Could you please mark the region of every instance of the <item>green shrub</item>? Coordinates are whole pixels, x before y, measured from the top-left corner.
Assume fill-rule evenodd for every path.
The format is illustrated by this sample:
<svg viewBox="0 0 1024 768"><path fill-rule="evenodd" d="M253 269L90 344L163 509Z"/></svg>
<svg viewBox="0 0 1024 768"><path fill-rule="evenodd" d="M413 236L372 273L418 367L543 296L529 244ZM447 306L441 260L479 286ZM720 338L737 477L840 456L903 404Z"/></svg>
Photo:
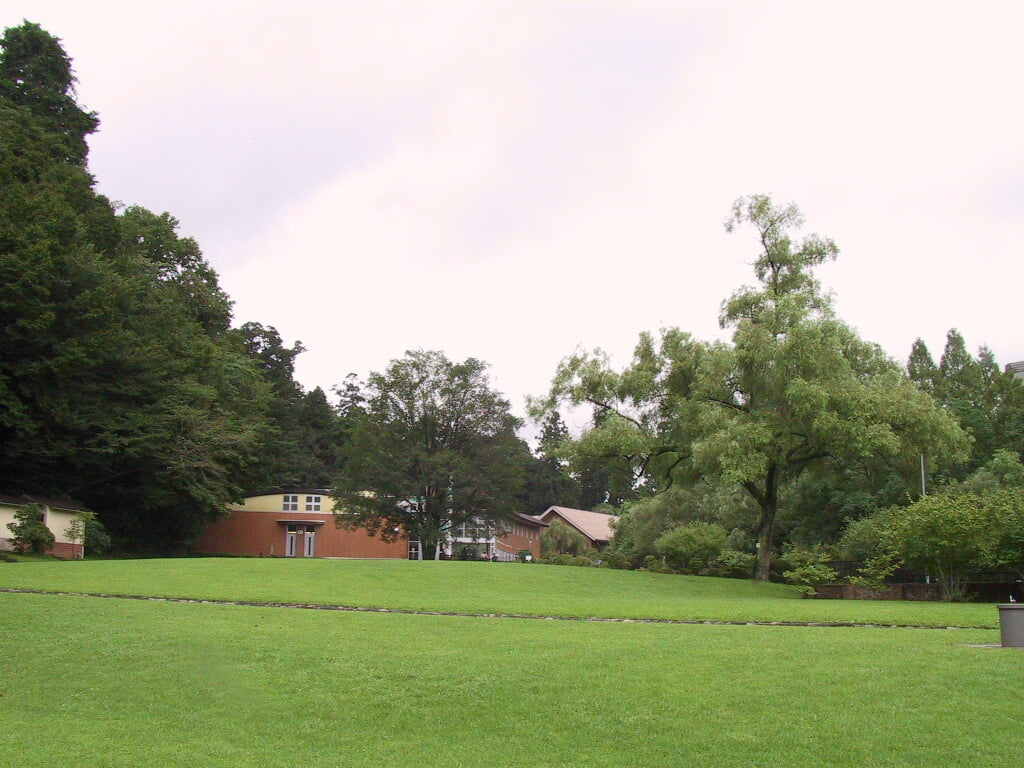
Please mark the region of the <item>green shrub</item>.
<svg viewBox="0 0 1024 768"><path fill-rule="evenodd" d="M604 566L609 568L627 570L631 568L632 564L629 557L621 553L613 551L605 551L602 555L601 559Z"/></svg>
<svg viewBox="0 0 1024 768"><path fill-rule="evenodd" d="M788 583L801 586L812 586L834 583L838 580L838 572L833 568L822 563L808 563L784 572L783 577Z"/></svg>
<svg viewBox="0 0 1024 768"><path fill-rule="evenodd" d="M882 531L886 523L888 511L882 511L870 516L848 522L841 536L837 546L840 559L851 561L866 561L876 556L880 553L882 545Z"/></svg>
<svg viewBox="0 0 1024 768"><path fill-rule="evenodd" d="M782 573L783 579L788 583L806 587L831 583L835 583L838 579L838 572L826 563L834 558L834 554L830 549L823 546L805 547L790 546L783 549L781 559L788 565Z"/></svg>
<svg viewBox="0 0 1024 768"><path fill-rule="evenodd" d="M671 567L661 561L653 555L646 555L644 559L644 564L643 569L649 572L671 574L676 572Z"/></svg>
<svg viewBox="0 0 1024 768"><path fill-rule="evenodd" d="M47 528L43 521L44 510L41 504L34 502L18 509L14 514L15 522L7 524L12 534L10 538L11 542L22 551L29 551L36 554L42 554L54 546L55 540L54 534Z"/></svg>
<svg viewBox="0 0 1024 768"><path fill-rule="evenodd" d="M695 521L675 528L655 540L655 550L668 566L681 573L707 575L713 568L713 564L723 551L728 548L728 532L721 525L700 521Z"/></svg>
<svg viewBox="0 0 1024 768"><path fill-rule="evenodd" d="M898 563L894 554L883 552L865 560L855 576L849 578L849 584L872 589L880 589L884 586L886 581L896 569Z"/></svg>
<svg viewBox="0 0 1024 768"><path fill-rule="evenodd" d="M95 513L87 510L82 510L77 513L75 518L65 531L65 535L72 541L83 542L85 553L100 554L107 552L111 545L111 539L105 528L96 517Z"/></svg>
<svg viewBox="0 0 1024 768"><path fill-rule="evenodd" d="M1006 488L983 493L944 493L926 497L888 516L882 529L881 536L884 550L908 565L937 577L945 600L959 600L965 597L967 572L978 569L1017 567L1024 558L1024 502L1018 489Z"/></svg>
<svg viewBox="0 0 1024 768"><path fill-rule="evenodd" d="M755 557L752 553L739 551L728 547L720 553L711 565L708 575L732 578L752 578L754 569Z"/></svg>
<svg viewBox="0 0 1024 768"><path fill-rule="evenodd" d="M557 565L589 567L594 566L594 562L588 557L584 555L575 555L565 553L541 560L550 564Z"/></svg>
<svg viewBox="0 0 1024 768"><path fill-rule="evenodd" d="M101 522L94 517L84 522L85 544L85 552L95 554L102 554L108 552L111 547L111 537Z"/></svg>
<svg viewBox="0 0 1024 768"><path fill-rule="evenodd" d="M590 548L590 542L583 534L556 519L541 535L541 552L546 557L553 557L564 554L575 555L580 554Z"/></svg>

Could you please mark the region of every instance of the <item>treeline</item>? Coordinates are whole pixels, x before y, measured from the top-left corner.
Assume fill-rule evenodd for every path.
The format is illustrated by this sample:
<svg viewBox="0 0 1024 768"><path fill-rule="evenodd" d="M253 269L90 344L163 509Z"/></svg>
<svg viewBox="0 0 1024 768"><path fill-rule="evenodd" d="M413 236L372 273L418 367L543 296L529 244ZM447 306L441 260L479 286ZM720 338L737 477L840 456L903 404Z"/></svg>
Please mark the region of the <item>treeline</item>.
<svg viewBox="0 0 1024 768"><path fill-rule="evenodd" d="M621 516L607 559L621 565L772 578L787 570L812 574L829 557L860 557L882 572L912 537L891 510L906 509L927 493L956 492L955 515L974 521L976 563L1009 563L1023 547L1012 532L991 544L992 516L1017 519L984 494L1024 485L1024 387L983 347L974 357L954 329L937 363L920 340L903 367L838 319L813 270L839 253L832 240L812 235L799 242L800 211L759 196L737 200L727 228L751 228L761 249L753 263L757 285L741 288L723 302L720 323L733 331L732 343L699 341L678 328L641 336L631 365L617 372L600 351L570 356L558 367L549 394L531 405L541 433L536 453L518 437L509 404L489 386L485 363L475 359L452 363L439 352L413 351L363 382L351 374L330 392L305 390L293 378L301 343L286 346L276 328L256 323L232 326L232 304L194 239L181 236L171 214L119 206L97 193L87 165L88 139L100 123L76 101L71 63L56 37L28 22L5 31L0 46L0 493L71 499L95 511L117 550L179 552L243 493L283 487L331 487L362 528L438 541L467 515L496 522L511 512L540 513L550 504L615 512ZM591 410L592 424L578 437L569 436L561 416L564 406Z"/></svg>
<svg viewBox="0 0 1024 768"><path fill-rule="evenodd" d="M731 343L706 343L676 328L641 336L631 365L614 371L601 351L569 357L559 367L548 396L535 404L535 414L552 418L564 405L593 409L593 423L577 440L564 440L561 453L574 466L602 465L609 474L614 511L621 515L606 559L611 563L710 575L753 574L759 579L786 578L798 583L819 583L835 576L826 563L839 559L861 561L863 582L877 583L901 563L943 578L949 596L957 596L968 569L1024 568L1024 465L1024 385L984 347L972 358L961 335L952 329L937 365L922 340L914 343L906 367L894 361L836 317L830 297L814 278L814 268L839 254L833 241L813 234L801 241L793 236L804 220L794 205L777 206L764 195L738 199L726 227L752 229L760 249L753 266L758 285L741 288L723 302L721 324L734 331ZM942 550L942 558L924 556Z"/></svg>
<svg viewBox="0 0 1024 768"><path fill-rule="evenodd" d="M4 32L0 61L0 321L0 472L4 492L72 498L96 509L116 541L144 547L173 548L221 510L225 501L238 495L257 464L267 433L263 418L272 394L245 348L243 334L230 328L231 304L193 239L179 237L175 219L134 206L121 210L97 192L87 166L87 137L98 128L98 118L77 105L70 62L57 40L36 25L28 23Z"/></svg>
<svg viewBox="0 0 1024 768"><path fill-rule="evenodd" d="M96 192L88 167L88 137L98 129L99 119L77 103L72 65L59 40L34 23L7 29L0 41L0 359L0 492L75 500L95 511L117 550L181 552L205 525L245 492L285 486L330 487L341 475L354 422L363 411L363 384L351 375L329 395L319 388L306 392L294 379L294 363L302 344L285 345L276 329L255 322L232 328L232 304L195 240L180 235L175 217L136 206L120 207ZM574 486L555 463L536 458L519 440L516 497L524 511L540 512L555 498L577 503Z"/></svg>

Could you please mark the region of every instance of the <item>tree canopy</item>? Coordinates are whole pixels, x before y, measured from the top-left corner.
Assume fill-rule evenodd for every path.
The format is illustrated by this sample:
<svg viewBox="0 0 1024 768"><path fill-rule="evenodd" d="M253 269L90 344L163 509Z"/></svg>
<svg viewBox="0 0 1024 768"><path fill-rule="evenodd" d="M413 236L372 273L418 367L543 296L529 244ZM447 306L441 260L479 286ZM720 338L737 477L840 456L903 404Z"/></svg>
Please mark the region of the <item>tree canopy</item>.
<svg viewBox="0 0 1024 768"><path fill-rule="evenodd" d="M786 492L808 473L843 466L867 472L874 466L895 467L910 473L922 451L934 456L963 452L967 441L956 423L873 344L865 342L837 317L811 270L837 254L833 241L813 235L797 243L790 234L804 221L795 206L776 207L766 196L738 199L726 227L752 226L761 249L753 266L759 285L740 289L723 303L721 323L733 329L733 344L701 342L677 328L640 336L632 364L620 372L613 371L602 352L574 354L561 363L541 412L564 403L593 405L603 417L573 447L580 456L601 457L632 468L637 486L647 494L702 481L739 487L753 499L759 511L753 532L757 550L756 578L769 579L776 518Z"/></svg>
<svg viewBox="0 0 1024 768"><path fill-rule="evenodd" d="M58 40L36 24L25 21L21 26L6 29L0 43L0 103L21 108L32 121L46 126L50 135L50 146L64 161L84 167L88 149L85 138L98 128L98 119L94 113L85 111L77 104L75 90L76 79L71 68L71 61Z"/></svg>
<svg viewBox="0 0 1024 768"><path fill-rule="evenodd" d="M515 510L522 483L522 456L530 454L516 434L520 421L511 415L509 402L491 388L484 363L473 358L454 363L440 352L417 350L391 362L384 372L370 374L365 387L365 404L355 420L350 443L344 447L344 464L335 495L342 511L336 517L339 526L364 529L389 541L403 535L420 542L422 555L431 557L453 526L476 520L499 523Z"/></svg>
<svg viewBox="0 0 1024 768"><path fill-rule="evenodd" d="M0 276L5 288L0 298L0 473L6 492L56 495L76 499L93 508L121 547L166 550L179 549L208 521L241 495L245 468L253 459L268 393L257 369L229 329L230 302L194 241L179 236L175 219L133 206L118 214L111 202L96 193L85 164L87 135L96 128L96 119L75 104L70 63L57 40L32 23L5 32L0 58Z"/></svg>

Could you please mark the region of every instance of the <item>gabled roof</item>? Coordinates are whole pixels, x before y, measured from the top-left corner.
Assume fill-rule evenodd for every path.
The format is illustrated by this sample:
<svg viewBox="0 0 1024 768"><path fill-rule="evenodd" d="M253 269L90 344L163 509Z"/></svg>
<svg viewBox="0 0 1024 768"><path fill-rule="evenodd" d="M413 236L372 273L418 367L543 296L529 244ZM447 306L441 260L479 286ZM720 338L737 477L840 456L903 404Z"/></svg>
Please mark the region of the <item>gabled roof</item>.
<svg viewBox="0 0 1024 768"><path fill-rule="evenodd" d="M71 500L39 497L24 495L19 495L15 496L11 495L0 494L0 504L6 504L14 506L24 506L30 503L38 503L55 510L70 512L75 512L88 511L85 506Z"/></svg>
<svg viewBox="0 0 1024 768"><path fill-rule="evenodd" d="M510 519L514 522L518 522L530 526L540 528L547 527L547 523L543 521L538 517L518 512L513 512Z"/></svg>
<svg viewBox="0 0 1024 768"><path fill-rule="evenodd" d="M595 512L556 506L552 506L541 515L540 519L548 524L557 516L586 536L592 541L599 542L606 542L610 541L614 533L611 527L611 523L618 520L618 516Z"/></svg>

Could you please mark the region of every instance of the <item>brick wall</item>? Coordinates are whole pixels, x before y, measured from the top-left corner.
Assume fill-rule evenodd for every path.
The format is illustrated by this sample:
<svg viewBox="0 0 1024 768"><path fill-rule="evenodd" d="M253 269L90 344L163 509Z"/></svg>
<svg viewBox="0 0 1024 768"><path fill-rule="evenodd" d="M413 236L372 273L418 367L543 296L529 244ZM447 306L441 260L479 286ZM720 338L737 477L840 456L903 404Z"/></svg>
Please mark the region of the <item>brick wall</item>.
<svg viewBox="0 0 1024 768"><path fill-rule="evenodd" d="M363 530L349 531L335 527L333 515L325 513L247 511L234 511L231 517L222 518L212 523L192 545L191 550L195 553L268 556L283 556L285 552L286 528L279 520L319 522L315 529L315 557L384 558L403 559L408 557L408 542L404 539L389 543L370 536ZM300 535L297 542L297 556L303 556L304 538Z"/></svg>

